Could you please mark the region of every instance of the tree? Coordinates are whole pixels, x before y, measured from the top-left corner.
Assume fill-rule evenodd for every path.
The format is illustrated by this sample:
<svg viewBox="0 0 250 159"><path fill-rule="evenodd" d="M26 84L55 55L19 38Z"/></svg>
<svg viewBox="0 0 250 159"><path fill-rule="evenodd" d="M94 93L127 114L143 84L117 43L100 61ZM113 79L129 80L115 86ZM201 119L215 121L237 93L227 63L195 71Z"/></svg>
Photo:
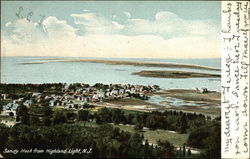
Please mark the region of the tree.
<svg viewBox="0 0 250 159"><path fill-rule="evenodd" d="M72 111L70 111L66 113L67 119L70 120L74 120L77 116L77 114Z"/></svg>
<svg viewBox="0 0 250 159"><path fill-rule="evenodd" d="M54 114L54 116L52 120L53 125L62 124L67 122L67 118L64 112L62 111L56 111Z"/></svg>
<svg viewBox="0 0 250 159"><path fill-rule="evenodd" d="M179 122L180 122L180 133L186 133L187 131L188 126L188 122L187 119L186 114L182 114L182 115Z"/></svg>
<svg viewBox="0 0 250 159"><path fill-rule="evenodd" d="M206 144L206 139L211 135L210 128L206 126L202 127L200 127L191 132L189 136L187 144L192 147L196 148L203 149L205 148L207 143Z"/></svg>
<svg viewBox="0 0 250 159"><path fill-rule="evenodd" d="M158 156L165 158L174 158L175 156L174 151L174 147L170 142L166 141L158 141L158 146L159 144L160 148L158 151Z"/></svg>
<svg viewBox="0 0 250 159"><path fill-rule="evenodd" d="M134 133L129 140L129 144L132 149L133 147L133 152L135 152L140 153L140 152L142 145L142 136L138 133ZM133 154L136 155L138 156L138 154Z"/></svg>
<svg viewBox="0 0 250 159"><path fill-rule="evenodd" d="M6 145L8 141L9 134L9 130L10 130L8 127L1 123L0 124L0 133L1 131L0 136L0 144L1 142L0 147L0 153L1 155L4 149L5 149L7 145Z"/></svg>
<svg viewBox="0 0 250 159"><path fill-rule="evenodd" d="M189 156L191 156L191 150L189 148L187 154Z"/></svg>
<svg viewBox="0 0 250 159"><path fill-rule="evenodd" d="M43 120L43 124L46 126L51 126L51 119L48 117L44 117Z"/></svg>
<svg viewBox="0 0 250 159"><path fill-rule="evenodd" d="M155 118L156 115L154 114L150 114L147 119L146 126L153 130L155 130L157 126L156 127L157 123L157 122Z"/></svg>
<svg viewBox="0 0 250 159"><path fill-rule="evenodd" d="M146 156L150 156L152 152L151 151L148 140L146 138L144 146L144 155Z"/></svg>
<svg viewBox="0 0 250 159"><path fill-rule="evenodd" d="M40 120L38 116L34 115L31 115L29 119L30 121L29 120L30 124L31 125L39 125L40 124Z"/></svg>
<svg viewBox="0 0 250 159"><path fill-rule="evenodd" d="M13 117L15 115L13 114L15 113L11 112L10 111L9 116Z"/></svg>
<svg viewBox="0 0 250 159"><path fill-rule="evenodd" d="M54 113L53 112L49 106L44 106L43 113L45 117L49 117L50 116Z"/></svg>
<svg viewBox="0 0 250 159"><path fill-rule="evenodd" d="M43 111L43 117L42 121L43 119L43 124L46 126L50 126L51 124L51 117L53 113L53 112L49 106L45 105L43 108L42 113Z"/></svg>
<svg viewBox="0 0 250 159"><path fill-rule="evenodd" d="M17 116L20 116L17 118L19 118L22 124L28 125L29 123L29 110L26 106L22 105L20 105L17 109Z"/></svg>
<svg viewBox="0 0 250 159"><path fill-rule="evenodd" d="M105 108L100 109L97 114L100 118L99 117L100 122L109 123L113 122L112 121L112 117L111 119L112 115L112 114L110 110L105 107Z"/></svg>
<svg viewBox="0 0 250 159"><path fill-rule="evenodd" d="M131 114L127 114L129 115L126 115L126 123L131 124L133 123L133 118L135 117Z"/></svg>
<svg viewBox="0 0 250 159"><path fill-rule="evenodd" d="M206 158L215 158L213 159L221 158L221 150L220 152L221 144L221 131L220 124L216 123L213 127L212 129L212 133L211 134L205 141L207 143L206 145L205 152L203 157Z"/></svg>
<svg viewBox="0 0 250 159"><path fill-rule="evenodd" d="M84 121L84 125L85 127L85 122L88 121L89 121L89 111L85 110L79 110L78 115L78 120L80 121Z"/></svg>
<svg viewBox="0 0 250 159"><path fill-rule="evenodd" d="M141 123L136 123L134 127L135 130L142 130L143 128L143 124Z"/></svg>
<svg viewBox="0 0 250 159"><path fill-rule="evenodd" d="M183 158L185 158L186 154L186 150L185 143L183 145Z"/></svg>

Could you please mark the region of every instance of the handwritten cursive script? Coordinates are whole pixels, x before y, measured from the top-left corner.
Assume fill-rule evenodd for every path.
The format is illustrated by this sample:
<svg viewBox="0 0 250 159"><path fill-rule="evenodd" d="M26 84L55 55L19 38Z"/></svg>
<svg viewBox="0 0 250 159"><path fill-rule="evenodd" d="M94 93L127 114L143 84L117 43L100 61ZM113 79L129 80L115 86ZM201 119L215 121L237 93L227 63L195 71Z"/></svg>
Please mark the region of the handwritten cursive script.
<svg viewBox="0 0 250 159"><path fill-rule="evenodd" d="M249 6L249 2L245 1L222 1L222 27L221 31L222 51L222 90L221 95L222 99L221 103L222 109L222 158L245 158L249 157L249 88L249 20L250 10Z"/></svg>

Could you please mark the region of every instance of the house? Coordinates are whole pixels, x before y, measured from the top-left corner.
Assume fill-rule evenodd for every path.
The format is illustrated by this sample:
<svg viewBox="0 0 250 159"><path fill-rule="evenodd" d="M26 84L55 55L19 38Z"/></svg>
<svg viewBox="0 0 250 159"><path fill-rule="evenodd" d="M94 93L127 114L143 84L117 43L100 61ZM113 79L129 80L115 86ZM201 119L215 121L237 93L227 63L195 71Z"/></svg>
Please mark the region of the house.
<svg viewBox="0 0 250 159"><path fill-rule="evenodd" d="M76 99L79 101L84 101L84 97L80 96L76 96Z"/></svg>
<svg viewBox="0 0 250 159"><path fill-rule="evenodd" d="M130 94L131 90L130 89L126 89L125 92L128 93L129 92Z"/></svg>
<svg viewBox="0 0 250 159"><path fill-rule="evenodd" d="M141 92L145 89L142 87L141 87L139 88L139 92Z"/></svg>
<svg viewBox="0 0 250 159"><path fill-rule="evenodd" d="M63 98L61 96L57 95L56 95L52 97L56 100Z"/></svg>
<svg viewBox="0 0 250 159"><path fill-rule="evenodd" d="M90 88L84 88L83 91L83 93L87 93L90 92Z"/></svg>
<svg viewBox="0 0 250 159"><path fill-rule="evenodd" d="M4 110L2 113L3 116L16 116L16 110L9 109L11 110Z"/></svg>
<svg viewBox="0 0 250 159"><path fill-rule="evenodd" d="M118 90L117 89L113 89L111 92L111 94L112 96L117 95L118 95Z"/></svg>
<svg viewBox="0 0 250 159"><path fill-rule="evenodd" d="M48 96L45 96L44 100L45 99L46 100L52 98Z"/></svg>
<svg viewBox="0 0 250 159"><path fill-rule="evenodd" d="M199 91L199 93L208 93L208 89L206 88L201 88Z"/></svg>
<svg viewBox="0 0 250 159"><path fill-rule="evenodd" d="M74 108L74 104L67 104L66 107L67 108L69 109Z"/></svg>
<svg viewBox="0 0 250 159"><path fill-rule="evenodd" d="M98 98L104 98L105 96L105 92L101 92L103 91L97 93Z"/></svg>
<svg viewBox="0 0 250 159"><path fill-rule="evenodd" d="M7 105L3 106L3 109L2 114L5 116L13 116L11 115L16 116L16 110L19 106L19 104L13 103L8 103Z"/></svg>
<svg viewBox="0 0 250 159"><path fill-rule="evenodd" d="M61 103L61 106L66 106L67 101L63 100Z"/></svg>
<svg viewBox="0 0 250 159"><path fill-rule="evenodd" d="M64 89L68 89L69 88L69 84L65 83L64 85Z"/></svg>
<svg viewBox="0 0 250 159"><path fill-rule="evenodd" d="M37 97L42 95L42 93L34 92L33 91L32 97L36 96Z"/></svg>
<svg viewBox="0 0 250 159"><path fill-rule="evenodd" d="M107 91L105 93L106 98L107 97L111 96L111 92Z"/></svg>
<svg viewBox="0 0 250 159"><path fill-rule="evenodd" d="M130 91L131 93L135 93L136 92L135 88L131 88Z"/></svg>
<svg viewBox="0 0 250 159"><path fill-rule="evenodd" d="M90 101L90 97L83 97L83 100L85 103Z"/></svg>
<svg viewBox="0 0 250 159"><path fill-rule="evenodd" d="M7 105L3 106L3 110L11 109L15 109L13 110L18 109L16 108L20 105L16 103L8 103Z"/></svg>
<svg viewBox="0 0 250 159"><path fill-rule="evenodd" d="M29 107L33 104L32 100L27 100L22 104L24 105L28 107Z"/></svg>
<svg viewBox="0 0 250 159"><path fill-rule="evenodd" d="M73 99L73 96L69 95L67 95L63 98L68 99Z"/></svg>
<svg viewBox="0 0 250 159"><path fill-rule="evenodd" d="M95 93L92 97L92 99L97 100L98 99L98 95L96 94Z"/></svg>
<svg viewBox="0 0 250 159"><path fill-rule="evenodd" d="M125 92L125 90L123 89L119 89L119 94L124 94Z"/></svg>
<svg viewBox="0 0 250 159"><path fill-rule="evenodd" d="M125 92L124 97L129 97L129 95L130 94L126 93Z"/></svg>
<svg viewBox="0 0 250 159"><path fill-rule="evenodd" d="M1 94L1 98L4 100L8 99L7 98L7 94Z"/></svg>
<svg viewBox="0 0 250 159"><path fill-rule="evenodd" d="M49 102L49 106L53 106L51 107L55 106L55 100L50 100Z"/></svg>
<svg viewBox="0 0 250 159"><path fill-rule="evenodd" d="M59 106L61 105L61 102L60 101L56 101L56 105Z"/></svg>

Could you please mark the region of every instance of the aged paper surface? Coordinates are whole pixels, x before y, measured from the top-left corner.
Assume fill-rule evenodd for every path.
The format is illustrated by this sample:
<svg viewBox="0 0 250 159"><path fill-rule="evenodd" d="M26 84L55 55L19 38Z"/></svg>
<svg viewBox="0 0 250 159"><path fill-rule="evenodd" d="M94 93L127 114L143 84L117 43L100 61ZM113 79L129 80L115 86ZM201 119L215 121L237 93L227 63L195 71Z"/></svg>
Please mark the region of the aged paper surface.
<svg viewBox="0 0 250 159"><path fill-rule="evenodd" d="M222 43L222 111L222 158L249 158L249 27L250 29L249 23L250 7L249 2L245 1L223 1L221 15L222 13L222 31L221 35Z"/></svg>

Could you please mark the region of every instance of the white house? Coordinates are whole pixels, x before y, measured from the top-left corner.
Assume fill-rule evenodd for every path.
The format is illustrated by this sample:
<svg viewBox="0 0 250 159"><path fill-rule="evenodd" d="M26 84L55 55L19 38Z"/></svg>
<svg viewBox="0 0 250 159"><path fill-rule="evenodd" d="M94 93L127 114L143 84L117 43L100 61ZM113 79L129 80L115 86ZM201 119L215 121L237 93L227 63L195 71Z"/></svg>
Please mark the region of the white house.
<svg viewBox="0 0 250 159"><path fill-rule="evenodd" d="M11 110L6 110L2 111L2 115L5 116L13 116L11 115L16 116L16 110L10 109Z"/></svg>
<svg viewBox="0 0 250 159"><path fill-rule="evenodd" d="M5 100L6 100L7 96L7 94L1 94L2 99Z"/></svg>
<svg viewBox="0 0 250 159"><path fill-rule="evenodd" d="M135 88L131 88L130 92L133 93L137 92L136 91Z"/></svg>
<svg viewBox="0 0 250 159"><path fill-rule="evenodd" d="M80 101L84 101L84 98L81 96L76 96L77 100Z"/></svg>
<svg viewBox="0 0 250 159"><path fill-rule="evenodd" d="M65 99L73 99L73 96L69 95L67 95L66 94Z"/></svg>
<svg viewBox="0 0 250 159"><path fill-rule="evenodd" d="M32 96L41 96L42 94L43 93L33 92Z"/></svg>
<svg viewBox="0 0 250 159"><path fill-rule="evenodd" d="M98 99L98 95L96 94L94 94L92 98L93 99L95 100Z"/></svg>
<svg viewBox="0 0 250 159"><path fill-rule="evenodd" d="M208 93L208 89L206 88L201 88L200 93Z"/></svg>
<svg viewBox="0 0 250 159"><path fill-rule="evenodd" d="M107 97L111 96L111 91L110 93L109 91L105 93L106 98Z"/></svg>
<svg viewBox="0 0 250 159"><path fill-rule="evenodd" d="M113 96L114 95L118 95L118 91L119 90L115 89L111 91L111 95Z"/></svg>
<svg viewBox="0 0 250 159"><path fill-rule="evenodd" d="M64 89L68 89L69 88L69 84L65 83L64 85Z"/></svg>
<svg viewBox="0 0 250 159"><path fill-rule="evenodd" d="M55 106L55 100L50 100L49 102L49 106L53 106L51 107Z"/></svg>
<svg viewBox="0 0 250 159"><path fill-rule="evenodd" d="M9 116L13 113L14 116L16 116L16 110L19 106L19 104L13 103L8 103L7 105L3 106L3 109L2 114L6 116Z"/></svg>
<svg viewBox="0 0 250 159"><path fill-rule="evenodd" d="M98 98L104 98L105 96L105 92L98 92L97 94Z"/></svg>
<svg viewBox="0 0 250 159"><path fill-rule="evenodd" d="M196 88L196 92L199 93L208 93L208 89L206 88L202 88L200 89Z"/></svg>
<svg viewBox="0 0 250 159"><path fill-rule="evenodd" d="M125 92L125 90L123 89L119 89L119 94L124 94Z"/></svg>
<svg viewBox="0 0 250 159"><path fill-rule="evenodd" d="M24 105L28 107L29 107L33 104L32 100L27 100L22 104Z"/></svg>

